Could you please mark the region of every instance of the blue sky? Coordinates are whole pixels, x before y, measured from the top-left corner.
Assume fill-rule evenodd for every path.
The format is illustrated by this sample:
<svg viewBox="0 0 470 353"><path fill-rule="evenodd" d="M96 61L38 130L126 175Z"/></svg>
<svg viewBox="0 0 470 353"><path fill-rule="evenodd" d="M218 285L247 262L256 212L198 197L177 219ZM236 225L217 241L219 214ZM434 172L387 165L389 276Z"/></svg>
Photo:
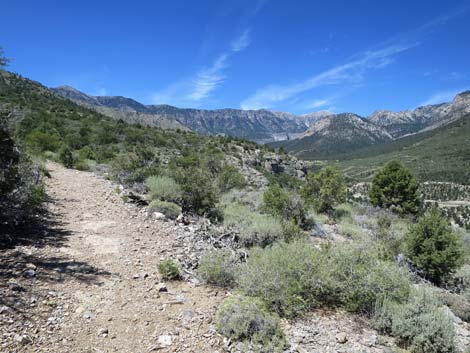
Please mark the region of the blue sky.
<svg viewBox="0 0 470 353"><path fill-rule="evenodd" d="M124 95L148 104L166 103L182 107L268 109L287 111L299 114L326 109L338 112L349 111L367 115L377 109L404 110L424 104L448 101L458 92L470 88L470 1L359 1L242 0L186 1L101 1L3 0L0 13L0 44L12 60L9 69L51 87L67 84L93 95Z"/></svg>

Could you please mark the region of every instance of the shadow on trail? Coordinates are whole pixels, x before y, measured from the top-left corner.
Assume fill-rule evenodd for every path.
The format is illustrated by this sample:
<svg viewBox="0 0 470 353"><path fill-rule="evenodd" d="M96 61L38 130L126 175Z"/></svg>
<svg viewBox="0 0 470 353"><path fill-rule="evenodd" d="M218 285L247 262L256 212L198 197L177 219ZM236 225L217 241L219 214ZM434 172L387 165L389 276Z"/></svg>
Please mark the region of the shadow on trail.
<svg viewBox="0 0 470 353"><path fill-rule="evenodd" d="M67 246L68 238L73 235L61 221L61 215L42 210L25 224L18 226L10 226L0 225L0 309L8 307L7 310L28 316L31 298L35 298L37 302L51 295L49 284L71 280L78 281L86 285L102 285L103 277L112 276L110 272L95 267L87 263L73 260L70 256L62 252L58 248ZM54 203L50 198L47 202Z"/></svg>

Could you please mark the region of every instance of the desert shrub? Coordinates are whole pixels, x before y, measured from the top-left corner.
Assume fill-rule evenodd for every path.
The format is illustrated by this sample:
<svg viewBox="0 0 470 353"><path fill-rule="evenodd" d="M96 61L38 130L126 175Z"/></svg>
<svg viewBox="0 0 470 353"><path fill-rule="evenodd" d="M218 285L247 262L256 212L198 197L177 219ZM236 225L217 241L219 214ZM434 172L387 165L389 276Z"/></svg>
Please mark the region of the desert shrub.
<svg viewBox="0 0 470 353"><path fill-rule="evenodd" d="M271 244L282 237L283 231L281 223L278 219L269 215L253 214L250 218L250 223L241 227L239 236L241 241L244 246L257 246L264 247Z"/></svg>
<svg viewBox="0 0 470 353"><path fill-rule="evenodd" d="M88 171L93 171L95 168L97 164L95 160L89 159L83 159L85 160L80 159L76 161L75 160L75 165L74 165L77 170Z"/></svg>
<svg viewBox="0 0 470 353"><path fill-rule="evenodd" d="M346 217L338 221L337 226L339 233L347 237L354 239L359 240L364 237L365 231L365 230L358 225L351 217Z"/></svg>
<svg viewBox="0 0 470 353"><path fill-rule="evenodd" d="M419 184L410 172L406 169L404 165L397 161L391 161L384 166L374 177L369 195L371 203L376 206L387 208L399 214L416 214L419 210L421 203L420 196L418 190Z"/></svg>
<svg viewBox="0 0 470 353"><path fill-rule="evenodd" d="M263 302L258 299L241 296L234 296L226 299L218 309L215 317L217 331L231 339L242 341L248 341L261 346L260 352L283 352L286 345L286 341L278 320L273 314L270 314Z"/></svg>
<svg viewBox="0 0 470 353"><path fill-rule="evenodd" d="M234 203L239 204L244 206L251 211L258 211L261 209L262 197L262 193L259 191L251 191L245 189L241 190L237 189L233 189L228 192L221 195L219 203L221 207L225 209Z"/></svg>
<svg viewBox="0 0 470 353"><path fill-rule="evenodd" d="M82 160L96 160L96 155L94 151L92 150L90 146L86 146L79 150L79 159Z"/></svg>
<svg viewBox="0 0 470 353"><path fill-rule="evenodd" d="M437 208L432 208L423 215L416 224L411 225L405 237L406 254L417 268L422 272L425 277L438 285L443 283L449 276L461 263L463 252L463 248L461 240L457 234L453 231L450 225Z"/></svg>
<svg viewBox="0 0 470 353"><path fill-rule="evenodd" d="M285 212L286 205L290 203L290 197L288 192L283 189L279 185L275 184L270 186L263 194L263 208L268 212L275 215L284 216Z"/></svg>
<svg viewBox="0 0 470 353"><path fill-rule="evenodd" d="M290 243L278 243L264 250L258 249L253 249L246 263L242 264L237 274L236 279L240 290L246 295L260 298L273 310L279 314L286 316L294 316L301 313L315 305L315 298L320 296L323 287L320 276L318 274L319 258L318 251L314 249L305 241L297 241Z"/></svg>
<svg viewBox="0 0 470 353"><path fill-rule="evenodd" d="M247 207L247 206L237 202L228 205L223 209L224 215L224 225L231 227L243 228L248 226L251 222L254 212Z"/></svg>
<svg viewBox="0 0 470 353"><path fill-rule="evenodd" d="M10 241L7 228L14 228L20 223L26 221L41 204L45 195L44 186L42 182L42 177L41 168L33 163L23 151L19 149L11 135L10 131L4 118L0 114L0 241Z"/></svg>
<svg viewBox="0 0 470 353"><path fill-rule="evenodd" d="M325 267L323 271L325 277L324 282L328 283L329 299L336 305L340 305L351 311L369 314L373 313L376 301L385 296L391 300L399 302L405 300L408 296L410 288L410 280L408 272L404 269L399 267L394 262L381 260L377 251L373 244L365 243L354 244L344 243L330 248L324 252L324 257L321 266Z"/></svg>
<svg viewBox="0 0 470 353"><path fill-rule="evenodd" d="M413 291L407 302L400 304L387 299L378 302L375 314L374 321L376 328L385 333L390 334L399 338L401 344L408 348L412 353L451 353L455 352L454 339L454 329L452 321L443 309L432 291L425 288L418 288Z"/></svg>
<svg viewBox="0 0 470 353"><path fill-rule="evenodd" d="M248 261L240 267L236 277L241 291L247 295L261 298L276 312L285 316L295 316L316 305L342 306L348 310L369 314L373 313L376 301L386 296L398 302L406 299L408 295L410 282L408 273L394 263L380 260L370 244L359 245L343 244L321 250L314 249L307 241L298 240L290 243L278 243L264 250L254 249L250 254Z"/></svg>
<svg viewBox="0 0 470 353"><path fill-rule="evenodd" d="M147 187L149 190L150 195L153 200L157 200L173 202L180 202L182 194L181 188L175 181L175 180L167 176L152 176L147 178L145 182Z"/></svg>
<svg viewBox="0 0 470 353"><path fill-rule="evenodd" d="M210 284L226 287L233 285L234 281L234 274L237 264L237 259L231 251L227 250L215 250L204 255L199 263L198 272L203 281Z"/></svg>
<svg viewBox="0 0 470 353"><path fill-rule="evenodd" d="M228 165L223 167L219 174L217 178L217 184L221 192L225 192L234 188L241 189L246 186L246 181L244 176L239 172L237 168L233 166Z"/></svg>
<svg viewBox="0 0 470 353"><path fill-rule="evenodd" d="M182 205L183 211L194 212L199 215L205 215L213 220L217 220L220 218L220 214L217 210L216 206L218 199L218 194L213 184L212 176L208 172L196 167L197 168L191 168L179 169L174 173L176 182L181 186L182 194Z"/></svg>
<svg viewBox="0 0 470 353"><path fill-rule="evenodd" d="M470 266L469 264L465 264L457 270L453 277L454 284L458 291L461 292L468 290L470 290Z"/></svg>
<svg viewBox="0 0 470 353"><path fill-rule="evenodd" d="M46 150L43 154L43 156L44 158L55 162L59 162L59 157L57 152L47 151Z"/></svg>
<svg viewBox="0 0 470 353"><path fill-rule="evenodd" d="M317 212L331 212L335 206L345 201L347 192L346 185L339 171L335 167L328 166L323 169L317 174L308 174L306 182L301 190L301 194L306 203L312 205Z"/></svg>
<svg viewBox="0 0 470 353"><path fill-rule="evenodd" d="M158 269L164 280L165 279L172 280L180 278L181 274L181 269L178 263L171 259L166 259L162 261L158 264Z"/></svg>
<svg viewBox="0 0 470 353"><path fill-rule="evenodd" d="M59 161L67 168L71 168L74 166L75 160L72 150L68 145L62 145L62 146L59 151Z"/></svg>
<svg viewBox="0 0 470 353"><path fill-rule="evenodd" d="M453 313L458 317L464 321L470 322L470 303L465 296L452 293L445 291L438 293L439 299L447 306L448 306Z"/></svg>
<svg viewBox="0 0 470 353"><path fill-rule="evenodd" d="M36 153L40 153L46 151L50 151L54 152L58 150L61 145L61 141L59 136L55 134L51 134L40 131L32 131L26 138L26 143L32 152Z"/></svg>
<svg viewBox="0 0 470 353"><path fill-rule="evenodd" d="M285 190L276 184L272 184L263 194L263 209L267 212L275 216L278 216L285 220L293 221L305 228L310 226L307 221L305 208L300 198L293 194Z"/></svg>
<svg viewBox="0 0 470 353"><path fill-rule="evenodd" d="M175 219L181 214L182 210L180 206L174 203L165 201L155 200L149 204L148 212L151 213L158 212L164 214L167 218L171 219Z"/></svg>
<svg viewBox="0 0 470 353"><path fill-rule="evenodd" d="M306 233L297 223L290 221L285 221L283 222L282 223L282 237L284 241L288 243L296 240L301 239L306 237Z"/></svg>

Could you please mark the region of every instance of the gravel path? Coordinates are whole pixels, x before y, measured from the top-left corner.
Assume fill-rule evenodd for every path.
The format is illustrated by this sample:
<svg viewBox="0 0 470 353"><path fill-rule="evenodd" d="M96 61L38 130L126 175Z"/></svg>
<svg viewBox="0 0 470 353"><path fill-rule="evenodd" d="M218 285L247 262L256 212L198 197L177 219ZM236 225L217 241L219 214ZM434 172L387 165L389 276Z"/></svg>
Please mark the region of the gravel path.
<svg viewBox="0 0 470 353"><path fill-rule="evenodd" d="M2 300L0 304L0 352L152 352L211 352L222 351L222 337L214 332L212 318L216 307L225 296L225 292L181 281L163 283L157 271L157 265L163 259L172 255L178 235L162 222L146 220L146 215L133 205L125 204L116 193L112 184L89 173L66 169L52 162L48 166L52 177L47 180L47 191L51 199L47 206L51 214L50 228L43 232L50 237L39 246L37 242L19 246L2 253ZM15 263L6 264L8 259L14 259Z"/></svg>

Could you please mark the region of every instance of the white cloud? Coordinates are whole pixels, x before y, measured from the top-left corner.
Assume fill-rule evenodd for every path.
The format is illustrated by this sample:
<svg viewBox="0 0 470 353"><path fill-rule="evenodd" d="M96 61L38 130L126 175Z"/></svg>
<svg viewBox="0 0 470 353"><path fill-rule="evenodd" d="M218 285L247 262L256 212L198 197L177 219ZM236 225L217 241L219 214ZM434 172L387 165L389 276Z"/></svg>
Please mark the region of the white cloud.
<svg viewBox="0 0 470 353"><path fill-rule="evenodd" d="M380 49L372 51L367 51L355 57L348 63L334 67L297 83L288 85L269 85L259 90L253 95L242 102L240 106L244 109L252 109L271 108L277 104L292 98L300 94L318 87L337 84L347 82L361 81L364 73L367 70L383 68L393 62L392 57L411 48L415 44L407 45L393 45Z"/></svg>
<svg viewBox="0 0 470 353"><path fill-rule="evenodd" d="M314 109L326 106L331 104L331 102L330 100L322 99L318 99L311 102L307 105L308 108L313 109Z"/></svg>
<svg viewBox="0 0 470 353"><path fill-rule="evenodd" d="M433 33L434 29L467 12L469 8L464 6L429 22L419 27L412 31L402 34L383 42L376 47L376 49L363 52L357 55L345 64L334 67L297 83L285 85L273 84L264 87L258 90L252 95L241 102L240 106L244 109L251 109L272 108L281 103L288 103L294 101L303 93L319 87L330 85L349 83L357 83L363 81L365 73L370 70L376 70L386 67L395 61L395 56L418 45L420 40Z"/></svg>
<svg viewBox="0 0 470 353"><path fill-rule="evenodd" d="M434 104L438 104L452 101L455 96L460 93L466 90L464 89L458 89L456 90L449 90L436 92L425 101L420 104L420 106L422 106Z"/></svg>
<svg viewBox="0 0 470 353"><path fill-rule="evenodd" d="M250 36L251 29L249 28L242 33L239 37L232 41L231 46L231 50L234 52L238 52L243 50L249 46L251 41Z"/></svg>
<svg viewBox="0 0 470 353"><path fill-rule="evenodd" d="M196 106L201 101L209 97L212 92L223 84L227 77L224 71L229 66L229 62L232 56L242 51L248 47L250 43L250 34L251 30L248 28L239 36L230 42L230 48L218 56L209 67L204 68L199 71L192 77L186 80L173 84L161 91L154 94L152 100L156 104L168 103L178 105L191 105Z"/></svg>

